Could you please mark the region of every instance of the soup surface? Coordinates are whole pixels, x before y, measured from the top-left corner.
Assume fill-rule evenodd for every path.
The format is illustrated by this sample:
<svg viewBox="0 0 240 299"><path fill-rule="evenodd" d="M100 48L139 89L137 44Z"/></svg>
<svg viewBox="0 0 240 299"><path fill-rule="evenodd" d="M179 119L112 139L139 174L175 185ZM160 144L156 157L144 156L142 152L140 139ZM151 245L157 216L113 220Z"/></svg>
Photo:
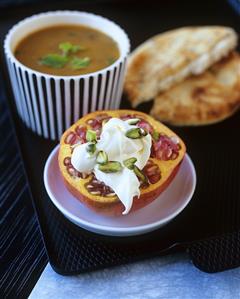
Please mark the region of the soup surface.
<svg viewBox="0 0 240 299"><path fill-rule="evenodd" d="M52 27L48 27L33 33L24 38L16 47L14 53L15 57L24 65L34 70L44 73L62 76L79 75L94 72L107 67L119 58L119 50L115 41L107 35L100 31L85 26L65 25L59 25Z"/></svg>

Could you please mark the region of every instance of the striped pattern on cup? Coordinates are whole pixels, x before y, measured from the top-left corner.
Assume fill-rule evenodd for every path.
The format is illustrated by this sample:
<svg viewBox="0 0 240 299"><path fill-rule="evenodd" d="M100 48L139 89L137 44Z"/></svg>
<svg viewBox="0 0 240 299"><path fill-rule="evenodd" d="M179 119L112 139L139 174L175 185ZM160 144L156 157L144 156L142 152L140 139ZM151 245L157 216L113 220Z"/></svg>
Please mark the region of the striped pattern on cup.
<svg viewBox="0 0 240 299"><path fill-rule="evenodd" d="M117 66L110 70L102 74L95 76L90 76L86 78L59 79L53 78L45 78L45 76L30 74L19 67L14 63L7 59L8 68L18 113L25 124L39 135L53 139L59 139L64 131L73 123L77 121L82 116L90 112L98 110L118 109L120 105L125 69L126 59Z"/></svg>

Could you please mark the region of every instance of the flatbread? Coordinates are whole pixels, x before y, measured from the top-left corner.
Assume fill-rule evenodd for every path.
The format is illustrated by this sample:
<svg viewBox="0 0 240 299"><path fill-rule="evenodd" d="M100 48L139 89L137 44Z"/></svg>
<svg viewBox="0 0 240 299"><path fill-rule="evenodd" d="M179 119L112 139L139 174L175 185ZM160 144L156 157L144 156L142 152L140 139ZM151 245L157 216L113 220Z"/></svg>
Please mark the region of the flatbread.
<svg viewBox="0 0 240 299"><path fill-rule="evenodd" d="M225 56L237 46L237 35L232 28L217 26L202 26L200 27L186 27L166 32L153 37L145 42L133 51L129 58L125 83L125 92L134 107L142 102L150 100L156 96L161 91L166 90L177 83L182 81L192 74L199 74L203 72L213 64Z"/></svg>
<svg viewBox="0 0 240 299"><path fill-rule="evenodd" d="M192 76L168 90L160 94L155 98L153 107L151 113L154 117L162 121L175 125L203 125L218 122L232 115L240 106L240 55L235 52L233 52L226 58L215 64L201 75L196 76Z"/></svg>

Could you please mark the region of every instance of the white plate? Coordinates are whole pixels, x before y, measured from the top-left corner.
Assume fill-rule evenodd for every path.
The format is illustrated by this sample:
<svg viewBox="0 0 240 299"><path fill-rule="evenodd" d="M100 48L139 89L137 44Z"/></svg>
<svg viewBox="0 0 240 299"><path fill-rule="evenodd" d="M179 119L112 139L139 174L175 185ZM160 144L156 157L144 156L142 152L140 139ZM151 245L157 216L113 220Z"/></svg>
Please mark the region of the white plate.
<svg viewBox="0 0 240 299"><path fill-rule="evenodd" d="M154 202L139 210L124 216L114 217L103 216L94 212L77 200L65 187L59 170L57 157L59 146L57 146L49 156L44 169L44 181L45 187L50 198L56 207L71 221L82 228L100 234L114 236L127 236L143 234L154 230L166 224L180 213L187 205L191 199L195 189L196 183L196 174L194 166L189 156L186 154L184 159L176 176L170 185Z"/></svg>

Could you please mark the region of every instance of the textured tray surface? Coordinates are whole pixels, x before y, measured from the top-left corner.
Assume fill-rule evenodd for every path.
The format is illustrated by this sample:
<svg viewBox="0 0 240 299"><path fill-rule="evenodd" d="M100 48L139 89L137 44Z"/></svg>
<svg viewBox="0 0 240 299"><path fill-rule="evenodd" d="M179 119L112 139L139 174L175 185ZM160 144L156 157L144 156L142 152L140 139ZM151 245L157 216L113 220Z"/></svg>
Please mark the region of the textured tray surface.
<svg viewBox="0 0 240 299"><path fill-rule="evenodd" d="M203 271L211 273L216 272L223 271L227 269L239 267L240 263L240 231L225 234L219 237L206 239L205 241L196 242L190 246L188 251L193 260L194 265Z"/></svg>

